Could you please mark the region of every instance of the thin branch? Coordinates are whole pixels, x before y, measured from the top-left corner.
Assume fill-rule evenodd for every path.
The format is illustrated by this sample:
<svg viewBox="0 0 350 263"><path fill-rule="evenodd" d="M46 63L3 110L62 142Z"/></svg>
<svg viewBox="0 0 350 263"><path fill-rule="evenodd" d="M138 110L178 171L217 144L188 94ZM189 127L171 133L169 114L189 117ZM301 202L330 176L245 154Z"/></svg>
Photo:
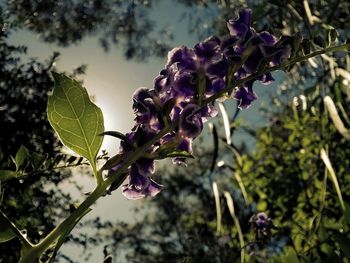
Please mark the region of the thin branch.
<svg viewBox="0 0 350 263"><path fill-rule="evenodd" d="M23 244L24 247L28 248L32 248L33 246L29 240L23 235L20 229L18 229L16 225L1 211L0 212L0 219L2 223L6 224L8 228L10 228L15 236L18 237Z"/></svg>

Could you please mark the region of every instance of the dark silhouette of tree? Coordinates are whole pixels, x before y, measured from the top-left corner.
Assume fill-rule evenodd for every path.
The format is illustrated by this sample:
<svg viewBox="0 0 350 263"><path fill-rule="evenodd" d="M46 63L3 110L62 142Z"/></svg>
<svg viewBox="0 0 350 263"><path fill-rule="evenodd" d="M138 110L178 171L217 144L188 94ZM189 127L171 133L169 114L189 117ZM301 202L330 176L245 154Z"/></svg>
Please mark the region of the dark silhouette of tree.
<svg viewBox="0 0 350 263"><path fill-rule="evenodd" d="M150 19L149 13L154 1L117 0L69 1L28 1L24 0L22 1L7 1L6 9L11 19L18 27L28 29L39 34L43 40L49 43L55 43L61 46L68 46L79 42L85 37L89 35L97 35L103 48L107 51L111 45L121 46L127 59L134 58L142 59L152 56L165 56L170 47L167 42L172 38L171 34L168 35L166 30L157 29L155 22Z"/></svg>
<svg viewBox="0 0 350 263"><path fill-rule="evenodd" d="M4 197L1 204L1 208L21 229L25 229L31 241L37 242L43 234L49 232L54 226L54 221L65 217L69 212L69 204L73 202L72 198L54 186L71 176L70 171L54 171L50 169L59 163L59 160L67 160L65 156L58 155L61 146L59 142L47 120L46 113L47 95L54 85L50 72L53 68L54 61L58 58L58 54L54 54L46 63L33 59L27 62L22 60L22 56L26 53L26 47L9 45L7 41L10 34L11 28L2 11L0 21L0 70L1 74L0 85L0 170L15 170L14 164L11 160L22 145L28 149L30 154L40 154L45 157L42 161L46 160L47 171L33 173L20 179L13 179L1 184L1 188L4 192ZM17 262L19 257L20 243L16 238L11 241L0 244L0 262ZM28 167L28 173L34 172L32 167Z"/></svg>

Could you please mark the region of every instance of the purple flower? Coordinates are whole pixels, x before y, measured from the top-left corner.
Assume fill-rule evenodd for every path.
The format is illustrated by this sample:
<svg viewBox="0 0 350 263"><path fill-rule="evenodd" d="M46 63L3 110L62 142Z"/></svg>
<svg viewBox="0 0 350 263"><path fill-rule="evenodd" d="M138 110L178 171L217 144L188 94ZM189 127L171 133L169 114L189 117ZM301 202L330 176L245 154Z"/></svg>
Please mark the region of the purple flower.
<svg viewBox="0 0 350 263"><path fill-rule="evenodd" d="M200 113L200 108L198 105L194 104L187 104L181 113L179 123L179 129L182 136L189 138L194 138L198 136L201 132L203 128L203 125Z"/></svg>
<svg viewBox="0 0 350 263"><path fill-rule="evenodd" d="M185 99L194 95L196 91L198 83L198 73L189 71L185 71L181 73L177 72L174 77L173 88L173 96L177 98L183 97L183 99Z"/></svg>
<svg viewBox="0 0 350 263"><path fill-rule="evenodd" d="M256 94L253 90L253 82L255 81L250 81L250 82L245 84L245 86L239 87L234 93L234 94L233 98L239 101L239 105L237 106L241 109L244 109L249 108L249 107L253 101L254 101L257 99L257 95Z"/></svg>
<svg viewBox="0 0 350 263"><path fill-rule="evenodd" d="M158 184L149 177L150 174L146 174L148 173L150 168L148 162L143 161L137 162L131 165L128 184L122 186L122 190L125 197L129 199L134 200L140 199L148 196L153 197L157 195L161 190L162 186ZM152 170L153 173L153 167Z"/></svg>
<svg viewBox="0 0 350 263"><path fill-rule="evenodd" d="M208 105L202 105L203 100L219 93L235 82L257 73L261 67L269 67L280 64L290 57L293 38L283 37L278 40L275 36L265 31L258 33L251 27L252 21L252 11L248 9L241 9L236 17L228 21L227 25L230 35L222 40L216 37L210 37L190 48L183 46L175 48L169 52L166 66L155 79L153 89L140 88L133 95L133 108L135 116L135 124L131 132L126 135L127 139L121 142L120 152L121 156L133 153L137 147L144 145L157 135L168 122L178 122L175 129L166 134L145 151L156 160L172 151L184 151L192 154L192 141L203 131L203 124L210 117L217 116L217 110L214 106L214 102ZM148 196L152 197L159 193L162 187L150 178L154 171L154 160L143 157L134 162L129 169L129 182L123 186L123 194L130 199L138 199ZM275 80L270 73L265 73L237 87L232 95L234 99L239 100L239 108L243 109L248 108L257 97L253 89L253 83L257 80L266 85ZM255 227L264 227L269 220L263 212L253 217ZM185 157L174 158L174 163L185 163ZM123 159L116 166L113 171L122 165Z"/></svg>
<svg viewBox="0 0 350 263"><path fill-rule="evenodd" d="M133 186L129 181L129 184L123 186L122 189L123 195L128 199L132 200L136 200L141 199L147 197L155 197L162 190L162 186L156 183L156 182L149 178L147 178L147 183L144 188L140 189L137 189L134 184Z"/></svg>
<svg viewBox="0 0 350 263"><path fill-rule="evenodd" d="M237 17L229 20L227 24L227 26L231 35L241 40L242 40L246 39L247 35L250 30L251 21L252 15L252 11L249 9L241 9L239 12Z"/></svg>
<svg viewBox="0 0 350 263"><path fill-rule="evenodd" d="M220 77L222 78L226 76L228 67L228 63L221 50L221 45L220 40L216 37L210 37L194 46L194 51L196 55L196 69L199 74L202 72L206 73L210 77Z"/></svg>
<svg viewBox="0 0 350 263"><path fill-rule="evenodd" d="M272 221L272 219L267 216L266 213L262 212L258 212L260 213L255 214L251 217L249 221L253 226L254 228L263 234L265 234L269 233L272 228L274 227Z"/></svg>
<svg viewBox="0 0 350 263"><path fill-rule="evenodd" d="M156 124L158 120L157 117L157 108L153 100L154 92L156 91L149 90L145 88L138 88L140 89L136 90L133 96L133 109L136 116L135 120L136 120L137 123L145 123L156 122Z"/></svg>
<svg viewBox="0 0 350 263"><path fill-rule="evenodd" d="M196 69L195 60L195 54L193 50L185 46L181 46L171 50L168 54L168 60L165 68L169 68L171 65L176 64L178 69L181 71L182 70L194 70Z"/></svg>

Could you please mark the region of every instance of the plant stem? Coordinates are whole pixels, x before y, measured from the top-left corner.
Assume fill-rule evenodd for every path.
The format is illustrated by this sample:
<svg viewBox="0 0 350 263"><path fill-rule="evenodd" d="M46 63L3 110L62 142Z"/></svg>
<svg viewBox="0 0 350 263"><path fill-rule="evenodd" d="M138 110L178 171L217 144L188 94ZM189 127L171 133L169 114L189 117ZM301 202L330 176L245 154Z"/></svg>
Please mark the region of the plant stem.
<svg viewBox="0 0 350 263"><path fill-rule="evenodd" d="M126 178L126 175L124 175L124 171L143 154L146 149L147 149L175 127L173 123L161 130L156 136L136 150L136 151L129 156L117 172L108 177L105 181L101 182L89 196L63 221L55 228L38 244L34 246L35 255L39 255L43 253L50 245L58 239L65 229L78 220L85 211L99 198L104 195L109 186L114 182L118 181L118 188ZM101 174L101 170L97 172Z"/></svg>
<svg viewBox="0 0 350 263"><path fill-rule="evenodd" d="M1 222L7 225L12 231L15 236L19 238L22 243L23 246L28 249L33 247L33 244L28 240L27 239L17 227L1 210L0 213Z"/></svg>
<svg viewBox="0 0 350 263"><path fill-rule="evenodd" d="M127 177L125 173L129 166L143 155L147 149L164 136L175 128L179 124L176 122L169 124L164 128L153 138L130 154L123 163L119 170L110 175L106 180L101 179L94 191L63 221L55 228L39 243L33 247L33 255L41 255L51 244L57 240L64 231L66 229L83 215L90 206L99 198L103 195L111 184L117 182L116 186L119 187ZM288 67L297 63L322 54L337 51L342 51L350 49L350 44L342 44L344 45L335 46L322 49L301 57L293 59L279 66L275 66L267 68L259 72L252 74L245 78L235 82L216 94L209 97L202 101L202 106L213 102L218 98L221 97L226 93L232 91L234 87L240 86L246 82L254 79L263 74ZM102 170L96 172L102 177Z"/></svg>
<svg viewBox="0 0 350 263"><path fill-rule="evenodd" d="M42 254L52 243L56 241L63 232L67 228L77 220L81 215L85 213L88 208L100 197L103 195L106 189L103 188L102 185L98 185L94 190L70 215L50 232L41 242L34 246L35 254L38 255Z"/></svg>

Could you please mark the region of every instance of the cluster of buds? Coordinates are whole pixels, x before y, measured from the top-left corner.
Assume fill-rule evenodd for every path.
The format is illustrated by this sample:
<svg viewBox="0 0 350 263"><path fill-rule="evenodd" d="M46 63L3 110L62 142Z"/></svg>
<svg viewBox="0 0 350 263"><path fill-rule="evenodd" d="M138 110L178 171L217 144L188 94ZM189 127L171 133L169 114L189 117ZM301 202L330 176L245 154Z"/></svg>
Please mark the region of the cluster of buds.
<svg viewBox="0 0 350 263"><path fill-rule="evenodd" d="M269 67L279 65L289 58L291 53L291 46L285 38L278 39L266 31L258 33L251 27L252 10L244 9L239 11L236 17L228 21L227 26L230 34L222 40L216 37L211 37L197 44L192 48L181 46L170 51L165 67L155 79L153 89L140 88L133 94L133 110L135 114L135 124L132 130L121 143L120 154L131 154L138 147L143 145L155 136L164 128L175 123L174 128L146 150L146 154L131 165L128 171L128 183L123 186L123 194L129 199L137 199L149 196L153 197L161 191L162 186L152 180L151 176L154 172L154 160L173 156L174 163L186 163L186 157L191 156L192 150L192 142L202 131L204 122L210 117L216 116L217 112L214 101L209 99L213 95L217 97L226 98L230 96L239 101L239 107L243 109L248 107L257 97L253 89L253 83L257 80L264 84L269 84L274 80L270 73L258 75L239 86L234 85L238 81L258 72L264 67ZM114 169L115 170L122 164L122 160Z"/></svg>

